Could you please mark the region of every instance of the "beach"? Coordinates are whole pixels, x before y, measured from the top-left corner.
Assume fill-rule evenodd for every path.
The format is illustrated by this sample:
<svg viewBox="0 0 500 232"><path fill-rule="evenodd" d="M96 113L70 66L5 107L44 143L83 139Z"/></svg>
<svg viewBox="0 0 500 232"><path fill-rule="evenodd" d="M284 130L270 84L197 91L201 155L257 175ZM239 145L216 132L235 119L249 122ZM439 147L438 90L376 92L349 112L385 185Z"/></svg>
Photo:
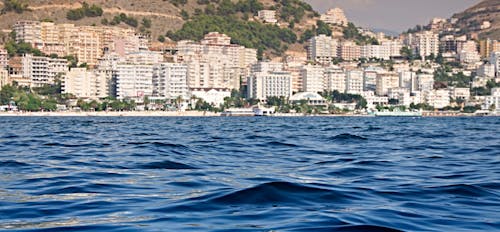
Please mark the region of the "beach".
<svg viewBox="0 0 500 232"><path fill-rule="evenodd" d="M31 116L38 117L42 116L69 117L126 117L207 117L220 116L220 113L197 111L182 111L184 112L176 111L111 111L89 112L69 112L71 111L65 112L62 111L58 112L0 112L0 116Z"/></svg>

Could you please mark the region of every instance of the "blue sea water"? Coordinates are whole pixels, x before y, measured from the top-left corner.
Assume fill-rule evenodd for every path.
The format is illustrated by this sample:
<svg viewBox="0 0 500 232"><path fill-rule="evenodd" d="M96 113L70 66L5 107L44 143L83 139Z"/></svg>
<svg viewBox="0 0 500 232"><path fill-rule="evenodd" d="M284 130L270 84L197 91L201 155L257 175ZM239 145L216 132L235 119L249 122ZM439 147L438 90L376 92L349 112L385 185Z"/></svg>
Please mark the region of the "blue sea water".
<svg viewBox="0 0 500 232"><path fill-rule="evenodd" d="M59 117L0 117L0 230L25 231L500 231L500 118L369 118L347 117L249 118L222 118Z"/></svg>

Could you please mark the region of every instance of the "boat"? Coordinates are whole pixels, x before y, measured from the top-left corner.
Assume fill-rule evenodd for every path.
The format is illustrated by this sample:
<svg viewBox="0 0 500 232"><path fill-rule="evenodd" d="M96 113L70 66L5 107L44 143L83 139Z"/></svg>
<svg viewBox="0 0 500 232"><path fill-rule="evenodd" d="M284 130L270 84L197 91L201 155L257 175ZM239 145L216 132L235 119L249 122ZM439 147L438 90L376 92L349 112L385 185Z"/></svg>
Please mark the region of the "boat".
<svg viewBox="0 0 500 232"><path fill-rule="evenodd" d="M239 116L243 117L247 116L255 116L255 113L253 109L251 108L230 108L221 113L221 116Z"/></svg>
<svg viewBox="0 0 500 232"><path fill-rule="evenodd" d="M372 115L379 117L422 117L422 112L420 111L377 111L372 113L374 114Z"/></svg>
<svg viewBox="0 0 500 232"><path fill-rule="evenodd" d="M255 116L273 116L275 113L275 108L273 107L267 108L259 106L254 108L253 109Z"/></svg>

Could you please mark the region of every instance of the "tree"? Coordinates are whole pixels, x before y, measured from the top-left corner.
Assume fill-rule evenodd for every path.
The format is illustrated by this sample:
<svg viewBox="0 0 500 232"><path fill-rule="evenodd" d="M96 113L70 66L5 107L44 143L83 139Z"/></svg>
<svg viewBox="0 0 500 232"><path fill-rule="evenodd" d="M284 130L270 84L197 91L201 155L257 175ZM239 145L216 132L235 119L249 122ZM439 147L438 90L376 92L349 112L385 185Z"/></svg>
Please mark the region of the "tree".
<svg viewBox="0 0 500 232"><path fill-rule="evenodd" d="M161 35L158 37L158 41L163 43L163 42L167 41L166 40L165 36Z"/></svg>
<svg viewBox="0 0 500 232"><path fill-rule="evenodd" d="M181 12L181 16L183 20L188 20L189 19L189 15L188 12L183 9Z"/></svg>
<svg viewBox="0 0 500 232"><path fill-rule="evenodd" d="M152 26L151 20L147 18L143 18L142 22L142 26L146 28L151 28L151 24Z"/></svg>
<svg viewBox="0 0 500 232"><path fill-rule="evenodd" d="M317 24L316 34L318 35L323 34L329 36L333 35L332 34L332 31L329 25L324 22L320 20L318 20L316 26Z"/></svg>
<svg viewBox="0 0 500 232"><path fill-rule="evenodd" d="M13 11L18 14L20 14L24 12L24 11L28 9L28 5L27 1L23 0L4 0L4 6L2 10L1 11L2 14L4 14L8 12Z"/></svg>
<svg viewBox="0 0 500 232"><path fill-rule="evenodd" d="M402 48L401 48L400 52L403 57L407 60L411 61L415 59L413 52L413 50L406 46Z"/></svg>

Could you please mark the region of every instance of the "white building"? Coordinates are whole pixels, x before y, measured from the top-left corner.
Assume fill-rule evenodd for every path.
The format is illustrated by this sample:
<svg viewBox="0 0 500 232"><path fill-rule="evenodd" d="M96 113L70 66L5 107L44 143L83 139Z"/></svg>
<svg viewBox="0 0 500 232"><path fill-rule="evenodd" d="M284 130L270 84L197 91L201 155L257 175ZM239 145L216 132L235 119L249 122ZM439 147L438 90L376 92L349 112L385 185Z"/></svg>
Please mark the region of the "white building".
<svg viewBox="0 0 500 232"><path fill-rule="evenodd" d="M41 23L38 21L30 21L26 20L24 21L20 21L16 22L13 26L13 31L15 31L16 39L15 37L16 43L18 43L25 42L30 44L34 47L42 43L41 36Z"/></svg>
<svg viewBox="0 0 500 232"><path fill-rule="evenodd" d="M262 10L258 11L258 18L262 21L266 23L271 23L273 24L278 22L278 20L276 18L276 11L272 10Z"/></svg>
<svg viewBox="0 0 500 232"><path fill-rule="evenodd" d="M477 76L488 77L495 77L495 65L491 64L484 64L480 66L479 66L477 70Z"/></svg>
<svg viewBox="0 0 500 232"><path fill-rule="evenodd" d="M238 45L230 44L231 38L223 34L215 33L208 33L200 43L189 41L179 41L177 44L177 51L175 61L184 63L188 65L188 83L190 88L221 88L240 89L240 80L248 75L251 65L257 62L257 50L247 48Z"/></svg>
<svg viewBox="0 0 500 232"><path fill-rule="evenodd" d="M352 70L347 72L346 79L346 91L344 92L351 94L359 94L363 93L363 71L359 70Z"/></svg>
<svg viewBox="0 0 500 232"><path fill-rule="evenodd" d="M370 66L364 69L364 84L363 82L364 87L364 91L375 91L376 89L376 82L377 76L378 74L386 72L382 67L374 66Z"/></svg>
<svg viewBox="0 0 500 232"><path fill-rule="evenodd" d="M500 88L492 88L490 96L486 96L485 99L484 103L482 108L486 110L493 109L494 109L497 114L500 113Z"/></svg>
<svg viewBox="0 0 500 232"><path fill-rule="evenodd" d="M91 70L87 70L86 68L72 68L65 76L62 82L62 93L68 94L72 94L79 98L99 99L111 96L111 76L105 73Z"/></svg>
<svg viewBox="0 0 500 232"><path fill-rule="evenodd" d="M284 65L283 63L279 62L264 61L260 61L252 65L251 66L251 73L264 72L274 72L283 71Z"/></svg>
<svg viewBox="0 0 500 232"><path fill-rule="evenodd" d="M317 92L315 93L323 92L326 88L324 77L324 68L318 65L312 65L308 64L308 65L303 66L301 70L301 76L303 83L303 87L302 91L305 92Z"/></svg>
<svg viewBox="0 0 500 232"><path fill-rule="evenodd" d="M417 80L417 76L415 72L409 71L402 71L400 72L399 73L399 87L410 89L410 91L417 91L418 89Z"/></svg>
<svg viewBox="0 0 500 232"><path fill-rule="evenodd" d="M290 73L281 71L283 72L276 72L256 73L252 74L248 79L248 98L258 99L264 102L269 97L284 97L288 98L292 96L292 77Z"/></svg>
<svg viewBox="0 0 500 232"><path fill-rule="evenodd" d="M345 15L343 10L339 8L332 8L334 9L329 9L325 14L321 15L320 20L328 24L333 24L342 26L346 26L348 25L348 21Z"/></svg>
<svg viewBox="0 0 500 232"><path fill-rule="evenodd" d="M378 59L387 60L391 59L391 57L400 56L400 51L403 46L401 42L397 41L385 41L380 45L367 45L361 46L361 57L367 59L374 58Z"/></svg>
<svg viewBox="0 0 500 232"><path fill-rule="evenodd" d="M181 96L184 100L189 98L189 89L187 83L187 65L183 64L173 63L161 63L154 66L153 71L152 84L153 82L153 97L161 99L175 99Z"/></svg>
<svg viewBox="0 0 500 232"><path fill-rule="evenodd" d="M68 63L66 59L54 58L38 56L34 56L31 54L25 54L22 58L22 76L31 80L32 87L40 87L46 84L53 84L57 77L61 78L68 70Z"/></svg>
<svg viewBox="0 0 500 232"><path fill-rule="evenodd" d="M477 51L472 52L463 50L459 53L459 59L461 63L472 64L479 62L482 59Z"/></svg>
<svg viewBox="0 0 500 232"><path fill-rule="evenodd" d="M309 42L308 52L309 60L324 64L329 64L337 57L338 51L338 40L334 39L330 36L327 36L322 34L311 38Z"/></svg>
<svg viewBox="0 0 500 232"><path fill-rule="evenodd" d="M376 84L376 94L379 96L387 96L388 92L389 89L394 88L398 88L399 86L399 75L395 73L391 73L387 72L385 73L380 73L377 75Z"/></svg>
<svg viewBox="0 0 500 232"><path fill-rule="evenodd" d="M471 96L470 92L470 88L466 88L450 87L449 90L450 97L453 99L469 100L470 96Z"/></svg>
<svg viewBox="0 0 500 232"><path fill-rule="evenodd" d="M231 96L231 90L229 89L225 89L205 88L194 88L196 89L191 89L191 94L196 97L200 98L204 101L214 106L219 106L224 103L224 99Z"/></svg>
<svg viewBox="0 0 500 232"><path fill-rule="evenodd" d="M6 69L8 64L8 54L6 50L1 47L0 48L0 69Z"/></svg>
<svg viewBox="0 0 500 232"><path fill-rule="evenodd" d="M496 77L500 77L500 52L492 52L491 55L490 60L490 64L493 64L495 69L495 75Z"/></svg>
<svg viewBox="0 0 500 232"><path fill-rule="evenodd" d="M153 96L153 84L152 80L153 76L153 64L135 64L121 63L117 65L116 69L113 74L113 78L116 82L116 99L122 99L129 98L141 100L146 96Z"/></svg>
<svg viewBox="0 0 500 232"><path fill-rule="evenodd" d="M431 74L419 73L421 74L417 74L417 86L419 91L429 91L433 89L434 85L434 76Z"/></svg>
<svg viewBox="0 0 500 232"><path fill-rule="evenodd" d="M4 85L10 84L10 80L8 71L4 69L0 69L0 91Z"/></svg>
<svg viewBox="0 0 500 232"><path fill-rule="evenodd" d="M361 95L367 102L367 108L370 109L375 109L377 105L387 105L388 103L388 97L386 96L378 96L372 91L364 91Z"/></svg>
<svg viewBox="0 0 500 232"><path fill-rule="evenodd" d="M329 91L337 91L343 94L346 90L346 85L347 79L346 72L342 69L339 67L327 67L329 68L325 68L325 73L324 73L327 85L326 89Z"/></svg>
<svg viewBox="0 0 500 232"><path fill-rule="evenodd" d="M450 105L449 91L445 89L441 89L437 90L432 90L424 91L424 98L426 103L431 106L437 109L441 109L445 107Z"/></svg>
<svg viewBox="0 0 500 232"><path fill-rule="evenodd" d="M435 57L439 52L439 41L438 34L436 34L430 31L426 31L416 34L416 36L414 46L415 53L419 55L424 58L424 57L429 56L434 53Z"/></svg>
<svg viewBox="0 0 500 232"><path fill-rule="evenodd" d="M410 106L411 102L412 104L412 99L410 94L410 90L406 88L390 88L388 91L388 98L391 99L395 99L399 101L399 103L398 105Z"/></svg>

